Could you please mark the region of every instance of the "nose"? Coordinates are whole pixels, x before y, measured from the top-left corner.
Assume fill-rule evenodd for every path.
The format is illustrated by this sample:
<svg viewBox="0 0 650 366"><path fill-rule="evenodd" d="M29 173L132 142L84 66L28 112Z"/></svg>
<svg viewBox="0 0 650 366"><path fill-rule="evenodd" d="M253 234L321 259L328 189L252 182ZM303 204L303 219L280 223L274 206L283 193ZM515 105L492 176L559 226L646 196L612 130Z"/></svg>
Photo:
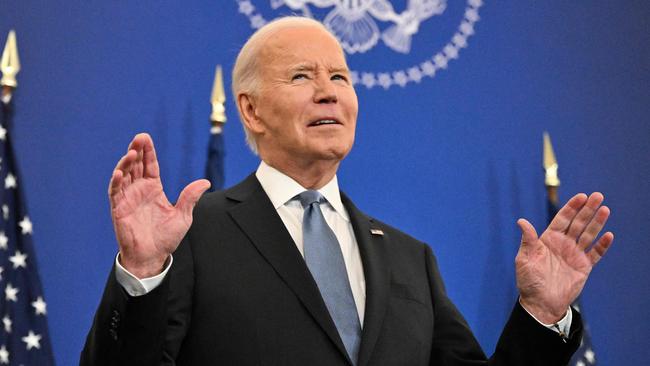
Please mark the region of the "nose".
<svg viewBox="0 0 650 366"><path fill-rule="evenodd" d="M336 89L334 83L330 79L328 75L320 75L315 81L314 102L319 104L323 104L336 103L338 100Z"/></svg>

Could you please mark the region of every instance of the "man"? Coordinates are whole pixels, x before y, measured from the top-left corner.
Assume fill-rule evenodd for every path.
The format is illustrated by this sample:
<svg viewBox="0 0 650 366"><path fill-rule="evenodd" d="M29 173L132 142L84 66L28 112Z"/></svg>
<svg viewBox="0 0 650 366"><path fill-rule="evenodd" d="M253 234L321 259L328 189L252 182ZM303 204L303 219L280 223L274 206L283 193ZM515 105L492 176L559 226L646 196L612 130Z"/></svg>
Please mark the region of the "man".
<svg viewBox="0 0 650 366"><path fill-rule="evenodd" d="M600 193L574 195L540 237L525 219L518 222L523 234L515 268L520 296L493 355L488 361L461 315L447 297L430 247L360 212L345 195L339 193L336 170L353 145L358 106L343 52L335 38L317 21L292 17L271 23L254 34L240 52L233 73L233 89L248 142L262 161L256 173L229 190L201 195L210 186L206 180L195 181L184 189L174 207L164 195L152 140L147 134L137 135L114 170L108 190L119 253L81 357L82 365L474 365L564 365L580 342L581 326L579 314L568 307L579 294L590 272L614 240L610 232L594 242L610 214Z"/></svg>

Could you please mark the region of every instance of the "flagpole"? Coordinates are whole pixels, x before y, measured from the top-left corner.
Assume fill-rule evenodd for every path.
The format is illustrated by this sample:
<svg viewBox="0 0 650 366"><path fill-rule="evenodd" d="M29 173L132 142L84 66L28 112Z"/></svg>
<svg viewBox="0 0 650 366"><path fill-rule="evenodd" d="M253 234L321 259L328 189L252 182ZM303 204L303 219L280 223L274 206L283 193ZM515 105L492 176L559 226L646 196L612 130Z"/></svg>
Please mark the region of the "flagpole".
<svg viewBox="0 0 650 366"><path fill-rule="evenodd" d="M223 188L225 180L224 171L224 164L225 148L223 138L223 127L227 119L225 112L225 93L223 83L223 79L221 66L217 64L211 97L211 103L212 109L210 117L211 128L210 131L210 138L208 148L208 156L206 164L205 177L212 183L210 191L219 190Z"/></svg>
<svg viewBox="0 0 650 366"><path fill-rule="evenodd" d="M11 30L8 35L6 43L1 57L0 58L0 71L2 72L2 76L0 79L0 84L2 88L0 97L3 105L7 107L12 97L14 89L18 86L16 76L21 69L17 46L15 31Z"/></svg>

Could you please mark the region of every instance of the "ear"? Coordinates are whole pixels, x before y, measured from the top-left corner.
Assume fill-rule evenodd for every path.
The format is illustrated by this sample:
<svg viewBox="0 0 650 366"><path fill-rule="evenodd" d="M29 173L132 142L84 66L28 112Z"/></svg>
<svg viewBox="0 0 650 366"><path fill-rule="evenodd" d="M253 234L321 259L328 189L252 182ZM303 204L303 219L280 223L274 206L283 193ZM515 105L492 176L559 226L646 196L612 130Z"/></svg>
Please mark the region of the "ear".
<svg viewBox="0 0 650 366"><path fill-rule="evenodd" d="M243 122L248 130L256 134L260 134L264 132L264 126L262 122L257 113L257 104L255 99L252 95L244 93L237 94L237 104L240 114L243 118Z"/></svg>

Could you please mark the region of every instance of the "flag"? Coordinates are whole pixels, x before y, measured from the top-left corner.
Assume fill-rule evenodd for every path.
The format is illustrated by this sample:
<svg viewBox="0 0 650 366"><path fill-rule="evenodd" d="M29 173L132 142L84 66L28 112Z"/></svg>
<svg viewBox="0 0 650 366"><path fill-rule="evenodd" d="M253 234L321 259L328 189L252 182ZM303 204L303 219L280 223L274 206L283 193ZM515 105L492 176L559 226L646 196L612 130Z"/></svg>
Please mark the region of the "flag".
<svg viewBox="0 0 650 366"><path fill-rule="evenodd" d="M223 137L221 131L215 132L213 127L211 133L208 148L208 156L206 166L205 176L212 184L210 191L219 190L223 188L225 179L224 172L224 159L225 153Z"/></svg>
<svg viewBox="0 0 650 366"><path fill-rule="evenodd" d="M226 122L225 107L225 94L223 84L223 80L221 66L216 67L211 98L212 111L210 117L210 121L212 125L208 149L208 155L205 176L211 183L210 191L221 190L224 186L225 177L224 174L224 161L225 151L223 137L222 133L224 124Z"/></svg>
<svg viewBox="0 0 650 366"><path fill-rule="evenodd" d="M47 326L47 308L40 282L32 240L33 225L27 212L21 189L21 180L11 141L11 122L13 107L10 95L5 94L0 103L2 111L0 119L0 255L0 315L2 322L0 326L0 365L36 365L41 366L54 365L54 361Z"/></svg>

